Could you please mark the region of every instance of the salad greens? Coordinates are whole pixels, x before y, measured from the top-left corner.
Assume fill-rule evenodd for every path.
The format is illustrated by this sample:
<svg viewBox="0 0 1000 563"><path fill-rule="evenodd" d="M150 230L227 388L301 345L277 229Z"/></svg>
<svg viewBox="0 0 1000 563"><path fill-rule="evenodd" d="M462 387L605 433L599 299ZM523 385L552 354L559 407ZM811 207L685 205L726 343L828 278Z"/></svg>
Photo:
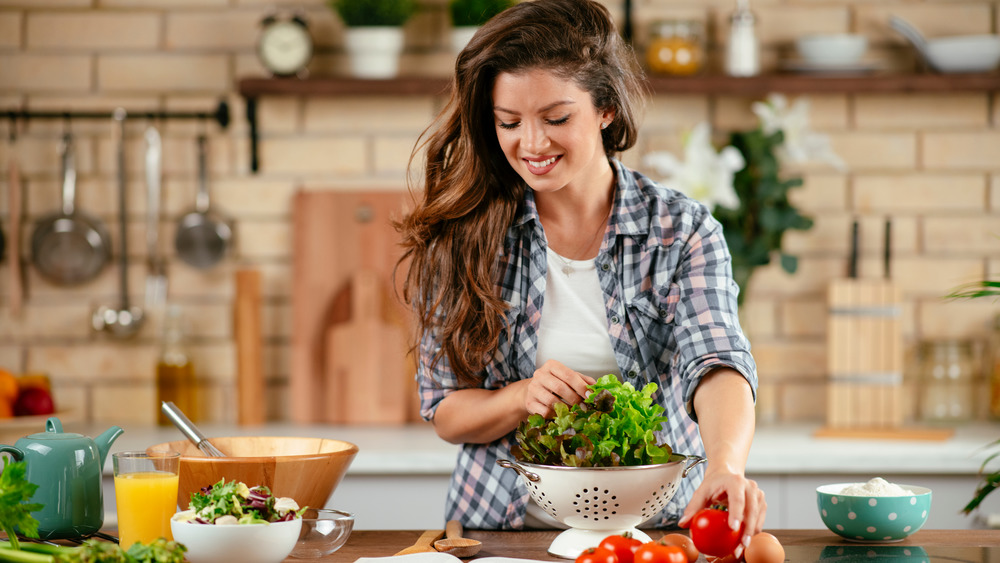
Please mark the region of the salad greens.
<svg viewBox="0 0 1000 563"><path fill-rule="evenodd" d="M202 488L201 493L192 493L189 510L181 512L174 516L174 520L207 524L257 524L292 520L300 517L306 507L300 508L293 499L285 497L274 497L267 486L258 486L251 488L241 482L232 481L227 483L224 478L214 485Z"/></svg>
<svg viewBox="0 0 1000 563"><path fill-rule="evenodd" d="M515 433L516 444L512 448L512 453L518 461L543 465L582 467L631 466L665 463L669 461L672 451L670 446L660 442L657 434L666 418L662 406L653 402L652 395L658 386L650 381L640 392L629 382L621 383L614 374L607 374L589 387L590 392L585 400L571 407L561 402L553 406L554 416L549 419L535 413L520 424Z"/></svg>
<svg viewBox="0 0 1000 563"><path fill-rule="evenodd" d="M44 505L37 503L27 503L38 489L38 485L28 482L25 477L27 466L27 461L10 461L5 458L4 465L0 474L0 526L6 533L14 550L19 548L19 544L15 531L15 527L23 535L30 538L37 538L39 522L30 514L42 509Z"/></svg>

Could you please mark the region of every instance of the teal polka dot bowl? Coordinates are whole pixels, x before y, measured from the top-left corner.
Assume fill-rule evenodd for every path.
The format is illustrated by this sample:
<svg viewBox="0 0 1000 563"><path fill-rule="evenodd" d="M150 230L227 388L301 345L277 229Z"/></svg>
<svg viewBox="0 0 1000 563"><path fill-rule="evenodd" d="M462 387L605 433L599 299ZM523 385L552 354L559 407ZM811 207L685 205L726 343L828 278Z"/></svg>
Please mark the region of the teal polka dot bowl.
<svg viewBox="0 0 1000 563"><path fill-rule="evenodd" d="M914 495L891 497L845 495L840 492L853 483L822 485L817 488L817 502L821 518L826 527L847 540L860 542L885 543L900 541L920 529L925 523L929 515L932 494L930 489L911 485L899 485Z"/></svg>

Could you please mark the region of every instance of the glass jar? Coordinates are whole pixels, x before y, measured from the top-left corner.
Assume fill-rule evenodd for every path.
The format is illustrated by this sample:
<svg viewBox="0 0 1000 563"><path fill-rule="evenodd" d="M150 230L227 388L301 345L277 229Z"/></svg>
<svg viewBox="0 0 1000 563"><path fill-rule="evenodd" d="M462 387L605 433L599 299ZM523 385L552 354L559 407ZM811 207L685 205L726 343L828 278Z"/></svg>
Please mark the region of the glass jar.
<svg viewBox="0 0 1000 563"><path fill-rule="evenodd" d="M988 362L985 369L987 377L989 377L989 414L991 419L1000 420L1000 315L997 315L994 320L993 330L988 341L988 347L985 356Z"/></svg>
<svg viewBox="0 0 1000 563"><path fill-rule="evenodd" d="M196 385L194 367L185 345L183 319L180 307L176 305L170 305L165 312L161 348L156 367L157 407L164 401L172 402L193 422L199 419L198 395ZM159 408L158 424L171 426L171 422Z"/></svg>
<svg viewBox="0 0 1000 563"><path fill-rule="evenodd" d="M921 343L920 350L921 394L920 407L921 418L928 422L961 422L971 420L974 416L974 403L976 379L976 367L972 342L963 340L948 340Z"/></svg>
<svg viewBox="0 0 1000 563"><path fill-rule="evenodd" d="M703 24L696 20L663 20L652 25L646 54L647 65L652 73L686 76L695 74L701 71L704 65L705 54Z"/></svg>

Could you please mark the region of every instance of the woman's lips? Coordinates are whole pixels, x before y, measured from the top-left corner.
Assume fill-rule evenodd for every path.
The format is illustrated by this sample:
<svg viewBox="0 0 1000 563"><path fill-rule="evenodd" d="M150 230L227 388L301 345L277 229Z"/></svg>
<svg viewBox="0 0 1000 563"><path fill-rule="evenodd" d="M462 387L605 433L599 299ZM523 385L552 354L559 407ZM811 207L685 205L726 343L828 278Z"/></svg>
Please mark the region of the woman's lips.
<svg viewBox="0 0 1000 563"><path fill-rule="evenodd" d="M524 159L527 164L527 169L532 173L536 175L543 175L549 172L558 162L561 158L561 156L551 156L551 157L540 159L532 159L526 158Z"/></svg>

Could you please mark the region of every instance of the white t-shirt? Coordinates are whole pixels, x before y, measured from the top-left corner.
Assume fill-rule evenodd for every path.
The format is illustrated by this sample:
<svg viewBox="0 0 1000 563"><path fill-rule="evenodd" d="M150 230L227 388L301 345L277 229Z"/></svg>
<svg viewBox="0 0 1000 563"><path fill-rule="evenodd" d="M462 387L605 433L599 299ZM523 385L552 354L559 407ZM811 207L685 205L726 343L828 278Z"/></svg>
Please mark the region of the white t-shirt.
<svg viewBox="0 0 1000 563"><path fill-rule="evenodd" d="M572 369L596 379L608 373L615 373L620 379L621 373L614 356L611 344L605 302L598 278L596 264L593 259L581 260L568 260L547 249L548 270L542 312L538 334L538 348L536 358L536 369L549 359L557 360Z"/></svg>

